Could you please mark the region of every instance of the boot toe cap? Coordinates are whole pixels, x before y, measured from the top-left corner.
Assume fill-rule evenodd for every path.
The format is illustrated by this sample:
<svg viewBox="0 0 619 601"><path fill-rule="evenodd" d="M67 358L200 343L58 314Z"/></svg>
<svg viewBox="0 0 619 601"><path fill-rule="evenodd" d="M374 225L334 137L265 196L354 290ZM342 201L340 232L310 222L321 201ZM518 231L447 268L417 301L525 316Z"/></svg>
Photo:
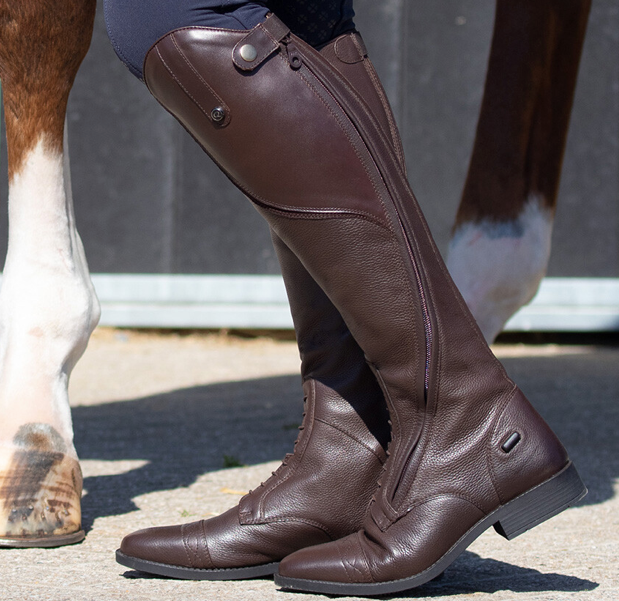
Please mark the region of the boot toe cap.
<svg viewBox="0 0 619 601"><path fill-rule="evenodd" d="M360 532L338 540L302 549L284 558L280 564L278 572L281 577L296 579L329 582L360 583L369 583L374 581L359 541Z"/></svg>
<svg viewBox="0 0 619 601"><path fill-rule="evenodd" d="M213 567L204 563L203 553L198 553L196 548L193 554L188 550L187 532L183 532L190 525L184 526L171 526L151 528L140 530L125 536L121 543L120 550L126 556L157 563L191 568L200 567Z"/></svg>

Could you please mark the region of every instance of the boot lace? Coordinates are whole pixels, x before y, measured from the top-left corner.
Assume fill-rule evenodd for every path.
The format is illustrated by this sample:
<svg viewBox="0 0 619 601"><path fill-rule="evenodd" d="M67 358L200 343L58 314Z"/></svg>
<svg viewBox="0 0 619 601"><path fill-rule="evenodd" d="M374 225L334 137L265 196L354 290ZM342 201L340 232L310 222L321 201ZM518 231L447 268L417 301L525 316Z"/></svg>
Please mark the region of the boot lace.
<svg viewBox="0 0 619 601"><path fill-rule="evenodd" d="M281 473L288 465L290 461L294 456L303 431L305 428L306 409L307 397L304 397L303 404L304 408L301 425L297 427L299 432L294 443L293 452L285 455L280 466L275 471L271 472L271 476L265 481L261 482L259 486L254 489L250 489L248 495L263 488L272 481L279 477Z"/></svg>

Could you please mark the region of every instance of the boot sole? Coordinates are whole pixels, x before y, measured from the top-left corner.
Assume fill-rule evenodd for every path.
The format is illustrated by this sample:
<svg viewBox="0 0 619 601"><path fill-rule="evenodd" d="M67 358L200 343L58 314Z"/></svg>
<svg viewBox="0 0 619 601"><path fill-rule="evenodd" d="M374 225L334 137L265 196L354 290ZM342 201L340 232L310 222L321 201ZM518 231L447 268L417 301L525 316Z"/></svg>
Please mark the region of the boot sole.
<svg viewBox="0 0 619 601"><path fill-rule="evenodd" d="M0 547L7 548L51 548L75 544L84 540L85 536L84 530L79 531L71 534L43 537L18 537L12 538L4 537L0 537Z"/></svg>
<svg viewBox="0 0 619 601"><path fill-rule="evenodd" d="M341 583L311 580L287 577L276 574L274 580L282 589L327 594L373 596L401 592L424 584L440 575L468 546L486 530L492 526L501 535L510 540L556 515L579 501L588 493L571 461L561 472L498 508L477 523L454 544L451 549L434 564L422 572L411 577L380 583Z"/></svg>
<svg viewBox="0 0 619 601"><path fill-rule="evenodd" d="M160 563L137 558L126 555L117 549L116 554L116 561L123 566L147 573L178 579L201 580L236 580L256 578L275 574L279 565L279 561L255 566L235 568L207 569L191 568Z"/></svg>

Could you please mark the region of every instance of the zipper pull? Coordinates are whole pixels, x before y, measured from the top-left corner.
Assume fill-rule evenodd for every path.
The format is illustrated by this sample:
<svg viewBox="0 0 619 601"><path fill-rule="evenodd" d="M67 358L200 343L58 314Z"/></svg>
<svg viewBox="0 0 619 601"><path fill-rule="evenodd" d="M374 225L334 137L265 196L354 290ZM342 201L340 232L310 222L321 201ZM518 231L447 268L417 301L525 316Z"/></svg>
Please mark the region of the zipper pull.
<svg viewBox="0 0 619 601"><path fill-rule="evenodd" d="M293 70L297 70L301 67L303 63L302 58L299 51L293 41L289 41L285 42L290 66Z"/></svg>

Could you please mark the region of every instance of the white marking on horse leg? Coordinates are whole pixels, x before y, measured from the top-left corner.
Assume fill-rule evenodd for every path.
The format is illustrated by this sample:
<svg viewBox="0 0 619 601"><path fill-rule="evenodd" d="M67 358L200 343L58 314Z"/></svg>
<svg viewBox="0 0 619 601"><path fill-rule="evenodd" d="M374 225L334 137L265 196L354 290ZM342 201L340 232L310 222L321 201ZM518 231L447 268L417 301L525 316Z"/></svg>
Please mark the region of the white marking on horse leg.
<svg viewBox="0 0 619 601"><path fill-rule="evenodd" d="M533 299L546 272L550 251L553 216L538 195L531 195L519 217L513 221L497 223L487 220L476 223L466 223L459 226L450 241L447 265L452 276L478 323L487 341L492 342L501 331L511 316Z"/></svg>
<svg viewBox="0 0 619 601"><path fill-rule="evenodd" d="M99 305L90 280L82 245L75 227L70 186L65 178L68 168L63 154L48 150L42 138L25 161L23 169L11 180L9 198L9 243L0 297L0 408L3 418L0 428L0 441L23 424L32 421L53 424L65 441L72 443L72 430L66 388L71 370L85 349L90 335L99 319Z"/></svg>
<svg viewBox="0 0 619 601"><path fill-rule="evenodd" d="M76 231L66 155L55 150L42 137L9 184L9 243L0 296L0 472L0 514L6 514L10 526L12 513L26 512L18 525L24 532L66 533L79 524L79 495L81 491L81 478L75 450L67 388L71 371L85 349L90 336L99 319L100 309L90 278L82 244ZM40 506L56 505L51 532L41 526L40 517L46 514L48 526L51 518ZM30 465L46 466L33 480L24 479ZM59 491L60 498L51 498L45 489ZM35 508L31 518L28 508L31 504ZM8 527L5 536L15 532ZM32 504L25 500L34 497Z"/></svg>

